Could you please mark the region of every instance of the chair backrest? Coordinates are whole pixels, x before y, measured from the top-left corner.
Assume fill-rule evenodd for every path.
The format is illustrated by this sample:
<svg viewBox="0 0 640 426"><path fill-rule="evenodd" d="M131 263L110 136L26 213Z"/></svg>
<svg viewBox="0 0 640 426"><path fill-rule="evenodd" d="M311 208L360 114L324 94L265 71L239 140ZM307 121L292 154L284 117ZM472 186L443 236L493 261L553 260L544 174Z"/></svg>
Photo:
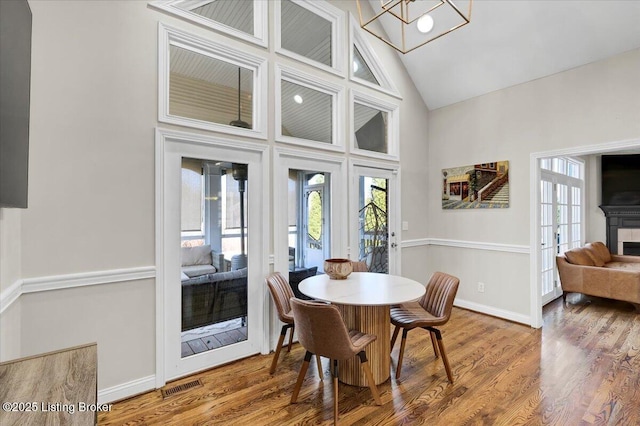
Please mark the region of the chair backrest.
<svg viewBox="0 0 640 426"><path fill-rule="evenodd" d="M441 319L445 322L448 321L451 314L453 304L459 284L459 278L442 272L435 272L430 279L426 286L426 292L419 301L420 305L428 312L437 318Z"/></svg>
<svg viewBox="0 0 640 426"><path fill-rule="evenodd" d="M336 306L320 302L307 301L294 298L290 300L299 341L306 350L316 355L338 360L345 360L355 355L358 351L352 343L347 329L339 310Z"/></svg>
<svg viewBox="0 0 640 426"><path fill-rule="evenodd" d="M366 262L362 261L352 261L352 268L353 272L368 272L368 268Z"/></svg>
<svg viewBox="0 0 640 426"><path fill-rule="evenodd" d="M291 312L290 299L295 296L286 278L279 272L274 272L265 279L277 309L279 319L286 323L291 321L285 317Z"/></svg>

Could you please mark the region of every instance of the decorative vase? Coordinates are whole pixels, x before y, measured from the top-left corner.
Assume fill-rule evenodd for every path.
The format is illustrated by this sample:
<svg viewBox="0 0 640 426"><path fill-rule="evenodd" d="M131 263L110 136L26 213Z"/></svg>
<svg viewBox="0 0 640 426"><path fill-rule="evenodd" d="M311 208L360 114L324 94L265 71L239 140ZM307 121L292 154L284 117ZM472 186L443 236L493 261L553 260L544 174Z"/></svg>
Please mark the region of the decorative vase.
<svg viewBox="0 0 640 426"><path fill-rule="evenodd" d="M324 270L327 275L329 275L330 279L342 280L347 278L349 274L353 271L352 263L349 259L339 258L332 258L324 260Z"/></svg>

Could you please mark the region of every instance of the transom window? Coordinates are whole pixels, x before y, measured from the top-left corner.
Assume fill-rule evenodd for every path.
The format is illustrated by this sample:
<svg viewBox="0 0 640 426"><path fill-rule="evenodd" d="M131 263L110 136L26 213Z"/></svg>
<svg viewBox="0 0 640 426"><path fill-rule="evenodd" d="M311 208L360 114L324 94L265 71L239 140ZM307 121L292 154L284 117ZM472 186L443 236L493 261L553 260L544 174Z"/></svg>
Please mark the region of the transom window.
<svg viewBox="0 0 640 426"><path fill-rule="evenodd" d="M560 174L572 177L579 179L583 179L583 167L582 163L574 159L567 157L556 157L554 158L546 158L540 160L542 169L548 170Z"/></svg>
<svg viewBox="0 0 640 426"><path fill-rule="evenodd" d="M167 13L227 35L266 47L268 35L267 10L268 2L260 0L156 0L149 2L150 6Z"/></svg>
<svg viewBox="0 0 640 426"><path fill-rule="evenodd" d="M344 12L322 0L280 0L275 3L276 31L276 51L281 54L333 73L342 74L344 62L340 53L344 37Z"/></svg>

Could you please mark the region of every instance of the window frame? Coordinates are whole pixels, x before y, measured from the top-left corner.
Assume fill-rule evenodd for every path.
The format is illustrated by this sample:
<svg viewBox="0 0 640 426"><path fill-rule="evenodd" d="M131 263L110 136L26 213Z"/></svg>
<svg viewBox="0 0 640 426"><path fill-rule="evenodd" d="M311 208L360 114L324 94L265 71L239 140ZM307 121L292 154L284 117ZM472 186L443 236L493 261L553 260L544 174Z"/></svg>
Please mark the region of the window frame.
<svg viewBox="0 0 640 426"><path fill-rule="evenodd" d="M200 37L185 31L164 24L159 22L158 62L159 66L158 77L159 91L158 102L158 121L187 127L252 138L267 139L267 60L263 58ZM253 74L252 115L253 128L247 129L185 117L173 115L169 113L170 51L171 46L177 47L240 67L251 70Z"/></svg>
<svg viewBox="0 0 640 426"><path fill-rule="evenodd" d="M348 70L349 79L356 83L397 98L401 100L402 96L390 77L382 66L382 62L364 35L364 31L360 27L354 15L349 13L349 63ZM360 54L373 75L380 84L377 85L361 78L355 76L352 65L354 60L354 48L357 48Z"/></svg>
<svg viewBox="0 0 640 426"><path fill-rule="evenodd" d="M332 38L331 49L332 65L328 66L299 54L288 50L282 46L281 21L282 7L281 0L276 0L274 7L274 22L275 26L274 37L275 41L274 43L276 53L339 76L344 77L344 59L343 48L345 40L344 29L344 16L345 12L331 5L323 0L288 0L327 20L331 23Z"/></svg>
<svg viewBox="0 0 640 426"><path fill-rule="evenodd" d="M150 7L155 9L180 18L187 21L226 35L263 47L268 47L268 6L267 2L256 0L253 1L254 25L254 34L249 34L217 21L202 16L178 7L176 5L184 0L155 0L148 3Z"/></svg>
<svg viewBox="0 0 640 426"><path fill-rule="evenodd" d="M350 92L350 128L349 132L350 146L350 152L356 154L373 158L399 161L399 105L396 103L389 102L353 89ZM388 113L387 132L387 152L383 153L361 149L356 146L355 127L355 103Z"/></svg>
<svg viewBox="0 0 640 426"><path fill-rule="evenodd" d="M344 139L344 130L345 126L344 113L344 86L331 83L320 79L314 76L302 72L296 69L287 67L280 64L276 64L275 71L275 139L278 142L333 151L345 152ZM330 95L332 98L332 142L330 143L284 135L282 133L282 80Z"/></svg>

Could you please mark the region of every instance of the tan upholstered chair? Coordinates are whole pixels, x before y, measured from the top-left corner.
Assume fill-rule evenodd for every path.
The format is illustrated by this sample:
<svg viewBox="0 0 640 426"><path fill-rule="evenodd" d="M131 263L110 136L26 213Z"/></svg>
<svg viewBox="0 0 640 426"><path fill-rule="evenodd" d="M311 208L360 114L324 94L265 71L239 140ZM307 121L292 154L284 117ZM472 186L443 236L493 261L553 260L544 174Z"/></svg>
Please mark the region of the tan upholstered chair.
<svg viewBox="0 0 640 426"><path fill-rule="evenodd" d="M377 405L381 405L381 401L364 349L367 345L376 339L375 335L366 334L355 330L348 330L339 311L336 306L318 302L295 299L290 299L294 318L298 328L299 341L306 350L305 355L290 402L295 404L312 355L327 357L333 361L333 391L334 424L337 424L338 416L338 360L345 360L358 355L369 386Z"/></svg>
<svg viewBox="0 0 640 426"><path fill-rule="evenodd" d="M270 374L274 373L276 368L280 353L283 345L287 330L290 330L288 346L288 351L290 351L295 327L294 319L291 310L290 299L294 297L293 290L284 276L280 272L275 272L265 279L276 307L279 319L285 324L282 327L279 339L272 362L270 369ZM323 378L322 367L320 357L317 355L317 360L318 372L321 379Z"/></svg>
<svg viewBox="0 0 640 426"><path fill-rule="evenodd" d="M400 377L403 356L408 331L418 327L429 330L435 357L441 356L449 381L453 384L453 377L443 343L441 331L435 327L445 324L450 318L454 299L459 285L459 279L451 275L441 272L435 272L426 286L426 294L418 301L392 307L390 312L391 322L395 327L391 342L392 350L397 338L399 330L403 330L401 345L396 371L396 378Z"/></svg>
<svg viewBox="0 0 640 426"><path fill-rule="evenodd" d="M368 272L368 268L366 262L362 261L353 261L351 262L352 264L353 272Z"/></svg>

